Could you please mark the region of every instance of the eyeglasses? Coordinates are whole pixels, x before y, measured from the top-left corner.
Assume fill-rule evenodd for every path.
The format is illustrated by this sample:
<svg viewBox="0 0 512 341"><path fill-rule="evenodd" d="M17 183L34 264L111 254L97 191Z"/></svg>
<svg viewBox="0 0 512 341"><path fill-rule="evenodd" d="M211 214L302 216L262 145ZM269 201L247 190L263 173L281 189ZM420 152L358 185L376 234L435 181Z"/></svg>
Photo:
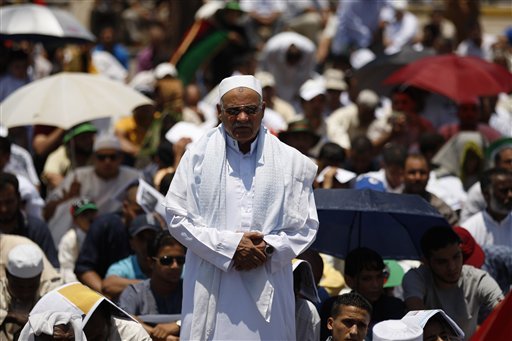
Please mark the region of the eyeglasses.
<svg viewBox="0 0 512 341"><path fill-rule="evenodd" d="M164 256L159 258L155 257L152 257L153 260L158 261L159 261L161 265L166 266L172 265L175 261L180 266L184 264L185 262L185 256L177 256L175 257L171 256Z"/></svg>
<svg viewBox="0 0 512 341"><path fill-rule="evenodd" d="M100 161L104 161L108 159L115 161L119 158L119 154L113 153L115 154L95 154L95 157Z"/></svg>
<svg viewBox="0 0 512 341"><path fill-rule="evenodd" d="M247 105L245 106L223 108L224 112L231 116L235 116L239 115L242 111L249 115L256 115L261 109L261 105Z"/></svg>

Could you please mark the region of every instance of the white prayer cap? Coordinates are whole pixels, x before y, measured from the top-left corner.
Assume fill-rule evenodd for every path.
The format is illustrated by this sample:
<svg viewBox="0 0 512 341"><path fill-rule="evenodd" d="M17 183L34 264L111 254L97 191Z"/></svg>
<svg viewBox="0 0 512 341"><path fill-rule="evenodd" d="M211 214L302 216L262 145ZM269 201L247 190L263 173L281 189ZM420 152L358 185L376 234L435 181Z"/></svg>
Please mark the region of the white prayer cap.
<svg viewBox="0 0 512 341"><path fill-rule="evenodd" d="M120 141L115 135L106 133L100 135L95 138L95 141L93 147L94 152L96 152L103 149L114 149L120 151L121 151L121 146Z"/></svg>
<svg viewBox="0 0 512 341"><path fill-rule="evenodd" d="M308 80L300 87L299 94L302 99L306 101L309 101L319 95L325 95L326 91L325 85L325 81L321 78L318 78L314 79L310 79Z"/></svg>
<svg viewBox="0 0 512 341"><path fill-rule="evenodd" d="M407 324L400 320L388 320L377 323L373 328L373 341L423 341L423 330L419 326Z"/></svg>
<svg viewBox="0 0 512 341"><path fill-rule="evenodd" d="M255 77L260 81L262 88L269 87L274 87L275 85L275 80L274 76L270 73L265 71L260 71L255 74Z"/></svg>
<svg viewBox="0 0 512 341"><path fill-rule="evenodd" d="M43 253L36 245L28 244L22 244L12 248L8 254L7 270L12 276L26 279L35 277L41 273L43 269Z"/></svg>
<svg viewBox="0 0 512 341"><path fill-rule="evenodd" d="M350 63L354 69L359 69L365 65L372 61L377 57L375 55L371 50L367 49L359 49L355 51L350 55Z"/></svg>
<svg viewBox="0 0 512 341"><path fill-rule="evenodd" d="M260 81L252 75L236 75L223 79L219 85L219 100L228 92L233 89L241 87L245 87L253 90L257 92L262 97L262 87Z"/></svg>
<svg viewBox="0 0 512 341"><path fill-rule="evenodd" d="M377 94L373 91L368 89L365 89L360 92L357 98L357 104L364 105L374 108L378 106L379 102L379 98Z"/></svg>
<svg viewBox="0 0 512 341"><path fill-rule="evenodd" d="M407 0L393 0L391 3L394 9L399 10L401 11L406 9L407 7Z"/></svg>
<svg viewBox="0 0 512 341"><path fill-rule="evenodd" d="M178 73L174 65L170 63L160 63L154 70L154 75L157 80L163 79L163 78L167 76L174 77L174 78L178 76Z"/></svg>

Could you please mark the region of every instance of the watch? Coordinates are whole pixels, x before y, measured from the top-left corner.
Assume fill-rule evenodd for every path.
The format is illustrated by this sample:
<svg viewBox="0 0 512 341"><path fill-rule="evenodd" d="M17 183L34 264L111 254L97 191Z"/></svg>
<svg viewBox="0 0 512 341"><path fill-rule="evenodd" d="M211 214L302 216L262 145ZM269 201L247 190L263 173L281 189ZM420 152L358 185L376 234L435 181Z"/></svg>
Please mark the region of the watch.
<svg viewBox="0 0 512 341"><path fill-rule="evenodd" d="M273 246L269 244L266 244L265 249L265 253L267 256L271 256L273 254L274 250L275 250Z"/></svg>

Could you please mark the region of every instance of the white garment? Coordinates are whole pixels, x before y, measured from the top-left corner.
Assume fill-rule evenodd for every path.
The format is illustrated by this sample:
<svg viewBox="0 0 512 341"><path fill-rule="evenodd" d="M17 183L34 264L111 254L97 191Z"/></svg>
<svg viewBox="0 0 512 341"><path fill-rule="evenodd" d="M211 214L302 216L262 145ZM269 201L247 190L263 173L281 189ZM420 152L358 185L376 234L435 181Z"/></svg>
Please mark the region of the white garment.
<svg viewBox="0 0 512 341"><path fill-rule="evenodd" d="M32 314L28 317L28 322L26 323L19 336L19 340L31 341L35 340L35 336L44 335L53 335L55 325L70 324L75 336L74 340L79 341L88 341L82 329L82 318L80 315L67 312L47 311L42 313Z"/></svg>
<svg viewBox="0 0 512 341"><path fill-rule="evenodd" d="M39 193L39 192L36 188L28 179L23 176L16 174L17 179L19 184L19 190L21 199L24 203L23 209L27 214L43 219L42 212L43 208L45 204Z"/></svg>
<svg viewBox="0 0 512 341"><path fill-rule="evenodd" d="M446 203L452 210L456 211L461 209L467 199L467 195L464 190L463 185L461 181L457 176L449 175L438 177L435 171L431 171L429 176L429 180L427 184L426 190L431 193L438 197Z"/></svg>
<svg viewBox="0 0 512 341"><path fill-rule="evenodd" d="M484 210L472 216L461 225L469 231L479 245L504 245L512 248L512 213L509 213L506 218L499 222L496 221Z"/></svg>
<svg viewBox="0 0 512 341"><path fill-rule="evenodd" d="M321 320L317 310L314 304L308 300L303 298L297 298L296 301L295 313L296 331L296 339L302 341L318 341L320 338Z"/></svg>
<svg viewBox="0 0 512 341"><path fill-rule="evenodd" d="M307 158L294 149L285 145L262 127L256 141L252 144L250 153L242 155L235 140L226 136L222 126L212 130L186 152L181 161L166 198L167 213L170 233L188 248L184 280L181 339L264 339L295 340L294 301L291 260L311 244L316 233L318 222L312 187L316 166ZM275 248L273 255L263 266L250 271L239 272L232 268L232 259L244 231L260 231L265 235L264 240Z"/></svg>
<svg viewBox="0 0 512 341"><path fill-rule="evenodd" d="M467 192L467 198L462 208L460 215L460 222L464 222L472 216L477 213L485 209L487 205L482 193L481 189L480 182L477 182L471 186Z"/></svg>
<svg viewBox="0 0 512 341"><path fill-rule="evenodd" d="M13 143L11 145L10 152L11 154L8 163L4 166L4 171L12 173L12 174L21 175L28 179L35 186L40 186L40 181L39 179L33 163L32 157L28 151L22 147L17 145Z"/></svg>
<svg viewBox="0 0 512 341"><path fill-rule="evenodd" d="M490 126L498 131L503 135L508 137L512 136L512 95L508 95L503 93L499 95L498 100L495 111L491 116L489 123Z"/></svg>
<svg viewBox="0 0 512 341"><path fill-rule="evenodd" d="M121 166L117 177L107 180L99 178L96 174L93 166L80 167L68 173L59 186L48 196L47 201L51 201L62 197L64 190L68 190L75 178L81 183L79 197L85 197L93 201L97 205L99 214L115 212L122 208L122 201L121 194L128 185L139 178L140 174L137 170L131 167ZM56 209L54 214L48 223L55 245L59 245L61 238L73 223L70 211L71 203L78 198L73 198L60 204Z"/></svg>
<svg viewBox="0 0 512 341"><path fill-rule="evenodd" d="M58 257L60 266L60 270L64 283L68 283L77 281L76 275L74 273L75 264L79 254L80 249L86 236L85 232L77 227L75 227L68 230L64 235L60 241L58 248Z"/></svg>
<svg viewBox="0 0 512 341"><path fill-rule="evenodd" d="M276 95L282 99L292 104L297 109L300 107L298 97L299 88L305 81L313 77L314 72L316 47L311 40L295 32L282 32L274 36L268 40L261 54L262 69L273 74L275 79L275 83ZM302 51L303 55L301 60L296 65L290 66L286 63L285 59L287 50L292 44Z"/></svg>
<svg viewBox="0 0 512 341"><path fill-rule="evenodd" d="M385 52L387 54L393 54L399 52L406 44L410 44L416 36L418 29L418 21L417 17L413 14L409 12L404 12L401 20L399 21L395 20L387 25L385 28L384 33L385 38L390 41L390 45L386 47Z"/></svg>

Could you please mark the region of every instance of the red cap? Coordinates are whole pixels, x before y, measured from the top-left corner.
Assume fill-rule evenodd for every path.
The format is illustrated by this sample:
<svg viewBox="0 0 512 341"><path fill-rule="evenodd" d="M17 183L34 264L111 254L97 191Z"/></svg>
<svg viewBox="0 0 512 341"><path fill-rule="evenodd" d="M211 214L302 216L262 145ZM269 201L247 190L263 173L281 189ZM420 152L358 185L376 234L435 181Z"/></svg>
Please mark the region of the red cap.
<svg viewBox="0 0 512 341"><path fill-rule="evenodd" d="M452 228L459 236L462 241L461 248L463 255L464 264L471 265L479 269L483 264L485 259L485 254L480 246L475 240L468 230L460 226L456 226Z"/></svg>

